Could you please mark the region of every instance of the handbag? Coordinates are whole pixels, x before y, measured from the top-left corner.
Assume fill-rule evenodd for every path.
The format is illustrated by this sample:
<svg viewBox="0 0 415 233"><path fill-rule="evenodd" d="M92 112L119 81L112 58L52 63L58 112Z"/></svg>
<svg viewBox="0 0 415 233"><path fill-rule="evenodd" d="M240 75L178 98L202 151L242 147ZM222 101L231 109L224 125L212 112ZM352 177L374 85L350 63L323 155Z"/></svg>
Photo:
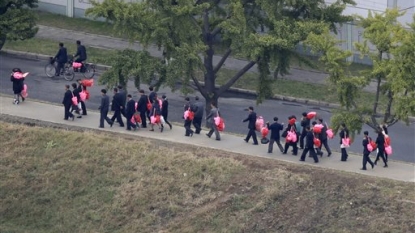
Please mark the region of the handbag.
<svg viewBox="0 0 415 233"><path fill-rule="evenodd" d="M392 155L392 147L390 145L386 145L388 146L385 146L385 152L388 156Z"/></svg>
<svg viewBox="0 0 415 233"><path fill-rule="evenodd" d="M77 96L76 98L72 92L72 96L73 96L71 100L72 100L72 104L76 106L78 105L78 101Z"/></svg>
<svg viewBox="0 0 415 233"><path fill-rule="evenodd" d="M261 139L261 144L265 144L269 143L269 139L265 137L264 137L262 138Z"/></svg>
<svg viewBox="0 0 415 233"><path fill-rule="evenodd" d="M350 138L346 137L348 138L342 138L342 146L343 144L345 149L346 148L350 146Z"/></svg>
<svg viewBox="0 0 415 233"><path fill-rule="evenodd" d="M286 138L288 134L288 131L284 131L281 136L281 137Z"/></svg>

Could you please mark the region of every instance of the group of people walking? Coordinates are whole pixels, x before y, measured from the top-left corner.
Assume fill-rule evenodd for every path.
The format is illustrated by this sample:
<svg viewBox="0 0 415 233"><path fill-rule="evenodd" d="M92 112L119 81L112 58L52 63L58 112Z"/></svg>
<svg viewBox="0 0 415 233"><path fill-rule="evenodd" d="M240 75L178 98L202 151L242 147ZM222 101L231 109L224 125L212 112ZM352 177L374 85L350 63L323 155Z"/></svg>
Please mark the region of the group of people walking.
<svg viewBox="0 0 415 233"><path fill-rule="evenodd" d="M303 150L301 154L300 161L305 161L307 155L313 158L315 163L319 163L319 156L323 157L322 147L324 147L329 158L332 153L327 140L334 137L332 131L324 121L320 117L315 121L310 121L317 115L304 112L300 121L293 115L288 118L288 123L285 128L283 123L278 123L279 117L274 117L274 123L266 122L265 124L261 122L262 117L257 116L252 105L248 109L249 113L246 119L241 122L248 122L248 132L244 140L247 144L252 137L253 145L259 145L256 133L256 131L260 131L263 137L261 140L264 144L268 143L268 153L272 153L274 142L278 147L282 154L286 154L291 146L292 148L292 154L296 156L299 148ZM365 131L362 143L363 149L363 165L362 170L367 170L366 164L369 163L373 169L381 157L384 163L384 167L388 167L387 162L387 156L385 152L385 146L391 145L388 141L388 131L386 125L381 125L376 131L378 136L374 142L369 136L369 132ZM341 124L339 133L341 153L341 161L346 162L348 158L347 148L351 145L349 131L345 124ZM369 156L377 147L377 156L375 162L372 162ZM285 145L281 145L281 137L285 139ZM265 138L270 130L270 140Z"/></svg>

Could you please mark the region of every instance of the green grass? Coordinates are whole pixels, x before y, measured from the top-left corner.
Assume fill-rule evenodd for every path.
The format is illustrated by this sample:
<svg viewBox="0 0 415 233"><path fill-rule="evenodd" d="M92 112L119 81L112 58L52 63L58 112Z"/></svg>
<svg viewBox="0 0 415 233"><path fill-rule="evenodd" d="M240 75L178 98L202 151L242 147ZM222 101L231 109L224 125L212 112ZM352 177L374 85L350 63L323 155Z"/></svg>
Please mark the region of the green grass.
<svg viewBox="0 0 415 233"><path fill-rule="evenodd" d="M286 163L268 159L236 155L227 152L175 144L168 142L87 132L74 132L56 129L14 125L2 122L0 126L0 155L0 232L29 232L33 233L54 232L181 232L356 232L415 232L413 214L415 199L413 184L374 178L366 176Z"/></svg>

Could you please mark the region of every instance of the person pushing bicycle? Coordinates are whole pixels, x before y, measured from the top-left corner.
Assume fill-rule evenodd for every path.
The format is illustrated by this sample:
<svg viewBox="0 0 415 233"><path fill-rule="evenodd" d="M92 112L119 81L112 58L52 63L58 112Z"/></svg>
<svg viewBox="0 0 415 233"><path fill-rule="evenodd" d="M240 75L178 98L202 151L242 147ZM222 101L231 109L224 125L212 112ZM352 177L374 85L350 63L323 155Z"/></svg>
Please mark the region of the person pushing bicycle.
<svg viewBox="0 0 415 233"><path fill-rule="evenodd" d="M77 47L77 52L74 56L74 62L80 63L84 62L87 58L87 54L86 49L84 45L82 45L80 40L78 40L76 41ZM84 64L82 64L81 68L81 72L84 71ZM77 57L79 58L76 58Z"/></svg>

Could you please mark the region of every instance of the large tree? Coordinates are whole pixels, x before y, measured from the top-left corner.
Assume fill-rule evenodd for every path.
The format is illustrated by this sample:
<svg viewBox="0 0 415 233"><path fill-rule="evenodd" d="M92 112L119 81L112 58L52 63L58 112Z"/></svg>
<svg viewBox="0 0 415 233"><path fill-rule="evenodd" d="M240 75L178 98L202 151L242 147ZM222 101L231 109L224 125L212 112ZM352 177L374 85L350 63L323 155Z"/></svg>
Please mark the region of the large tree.
<svg viewBox="0 0 415 233"><path fill-rule="evenodd" d="M22 40L26 39L31 38L37 33L36 22L36 14L30 9L37 7L37 0L0 0L0 51L7 40Z"/></svg>
<svg viewBox="0 0 415 233"><path fill-rule="evenodd" d="M256 88L259 102L272 94L271 85L277 75L283 75L288 73L291 59L295 56L303 59L295 52L296 46L307 38L309 33L320 34L325 26L329 25L332 30L336 29L335 24L350 21L351 17L341 15L347 4L354 4L353 0L339 0L330 5L325 4L324 0L176 0L145 0L133 2L128 2L120 0L105 0L101 3L92 0L93 7L87 10L87 14L96 17L102 17L113 23L116 30L133 41L138 41L146 47L152 44L157 45L163 53L165 64L161 66L150 65L139 69L157 69L159 84L163 81L172 88L178 82L183 83L184 91L188 90L189 85L193 84L205 99L208 107L211 101L215 101L248 71L255 66L259 70L258 80ZM229 77L223 85L216 87L216 79L218 72L223 66L227 59L234 54L244 57L247 61L244 65L233 77ZM222 48L221 58L215 61L215 55L218 47ZM140 74L134 73L137 85L141 82ZM136 64L149 64L137 59ZM203 77L203 83L197 78L201 73ZM147 59L147 55L134 56ZM274 71L274 77L269 76ZM119 77L113 77L116 81Z"/></svg>
<svg viewBox="0 0 415 233"><path fill-rule="evenodd" d="M358 23L363 29L363 43L354 43L361 56L372 59L373 65L364 70L358 75L352 75L349 71L350 63L345 60L353 54L349 51L345 51L337 46L338 42L328 31L319 35L311 33L305 43L316 53L321 54L320 58L329 74L329 83L336 88L341 106L332 117L332 122L336 129L343 122L347 124L353 133L359 133L364 123L375 129L384 124L391 126L400 120L408 121L408 116L415 114L415 71L414 67L415 57L415 28L413 23L411 29L407 30L396 19L404 14L395 9L379 14L369 13L368 18L358 17ZM364 88L374 81L376 85L376 90L371 106L362 105L362 102L358 101Z"/></svg>

